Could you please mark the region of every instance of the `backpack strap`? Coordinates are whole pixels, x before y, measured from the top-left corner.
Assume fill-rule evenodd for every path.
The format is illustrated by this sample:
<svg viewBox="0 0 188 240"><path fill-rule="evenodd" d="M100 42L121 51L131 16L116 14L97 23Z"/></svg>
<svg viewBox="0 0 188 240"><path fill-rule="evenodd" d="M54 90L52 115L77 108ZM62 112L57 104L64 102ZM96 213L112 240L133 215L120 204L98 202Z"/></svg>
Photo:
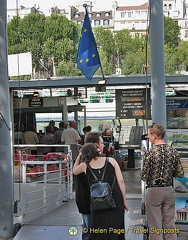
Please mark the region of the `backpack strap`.
<svg viewBox="0 0 188 240"><path fill-rule="evenodd" d="M109 160L110 159L106 158L104 168L102 175L101 181L105 180L104 179L105 174L106 170L107 164Z"/></svg>
<svg viewBox="0 0 188 240"><path fill-rule="evenodd" d="M86 164L93 176L96 181L100 181L99 180L96 176L94 172L88 162L86 162ZM103 172L101 180L102 182L104 179L104 178L106 170L107 164L109 160L110 159L106 158ZM114 179L112 184L111 189L113 189L116 179L116 175L114 175Z"/></svg>
<svg viewBox="0 0 188 240"><path fill-rule="evenodd" d="M92 174L94 178L94 179L98 181L98 179L92 169L88 162L86 162L86 164L88 168Z"/></svg>
<svg viewBox="0 0 188 240"><path fill-rule="evenodd" d="M96 181L100 181L99 180L96 176L89 163L87 162L86 164L93 176ZM107 162L109 161L108 158L106 158L104 168L102 175L101 181L105 180L104 179L104 177L106 170Z"/></svg>
<svg viewBox="0 0 188 240"><path fill-rule="evenodd" d="M106 157L106 159L104 169L102 176L101 182L102 181L104 180L104 176L106 171L107 164L109 161L108 157ZM114 179L111 187L111 191L113 189L116 179L116 175L114 173Z"/></svg>

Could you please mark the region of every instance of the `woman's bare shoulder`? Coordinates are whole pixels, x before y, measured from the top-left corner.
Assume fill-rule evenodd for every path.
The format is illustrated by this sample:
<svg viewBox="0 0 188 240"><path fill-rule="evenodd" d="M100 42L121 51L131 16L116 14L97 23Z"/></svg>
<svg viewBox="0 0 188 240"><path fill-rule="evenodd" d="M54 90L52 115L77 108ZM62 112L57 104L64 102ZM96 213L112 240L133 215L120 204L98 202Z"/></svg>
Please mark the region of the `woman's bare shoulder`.
<svg viewBox="0 0 188 240"><path fill-rule="evenodd" d="M115 166L117 162L114 158L110 157L108 158L110 163L114 166Z"/></svg>

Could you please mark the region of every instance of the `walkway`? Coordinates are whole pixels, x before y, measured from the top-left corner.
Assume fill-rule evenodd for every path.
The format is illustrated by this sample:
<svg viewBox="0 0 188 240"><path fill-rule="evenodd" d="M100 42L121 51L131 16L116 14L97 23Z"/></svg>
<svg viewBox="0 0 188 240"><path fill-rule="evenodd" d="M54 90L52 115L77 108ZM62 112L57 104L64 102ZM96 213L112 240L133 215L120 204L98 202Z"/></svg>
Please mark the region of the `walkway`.
<svg viewBox="0 0 188 240"><path fill-rule="evenodd" d="M63 203L62 206L47 214L23 226L14 238L13 240L81 240L82 229L81 224L81 216L78 212L75 202L75 200L71 200L71 201ZM127 199L130 212L128 217L125 213L126 235L126 240L142 240L147 239L147 235L144 235L142 232L144 228L143 224L145 216L141 215L141 205L142 199L140 177L139 178L140 170L140 160L136 160L136 169L131 169L123 170L122 172L126 183L127 193ZM188 235L185 231L187 226L185 226L185 229L181 231L178 237L178 240L188 240ZM76 226L78 229L78 235L74 236L69 235L68 231L71 226ZM180 225L180 229L183 229L184 226Z"/></svg>

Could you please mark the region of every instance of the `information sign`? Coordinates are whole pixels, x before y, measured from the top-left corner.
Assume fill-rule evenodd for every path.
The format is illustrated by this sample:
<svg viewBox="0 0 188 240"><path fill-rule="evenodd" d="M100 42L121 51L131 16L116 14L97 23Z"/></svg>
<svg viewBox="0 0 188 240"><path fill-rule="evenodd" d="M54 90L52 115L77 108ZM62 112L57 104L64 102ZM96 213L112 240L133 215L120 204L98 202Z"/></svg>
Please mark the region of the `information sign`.
<svg viewBox="0 0 188 240"><path fill-rule="evenodd" d="M133 118L140 119L146 119L146 115L150 120L151 118L151 109L150 96L150 92L148 88L147 95L147 105L146 102L146 89L127 89L125 90L121 89L117 89L116 92L116 118L125 119Z"/></svg>
<svg viewBox="0 0 188 240"><path fill-rule="evenodd" d="M37 97L33 97L29 99L29 107L43 107L43 98Z"/></svg>

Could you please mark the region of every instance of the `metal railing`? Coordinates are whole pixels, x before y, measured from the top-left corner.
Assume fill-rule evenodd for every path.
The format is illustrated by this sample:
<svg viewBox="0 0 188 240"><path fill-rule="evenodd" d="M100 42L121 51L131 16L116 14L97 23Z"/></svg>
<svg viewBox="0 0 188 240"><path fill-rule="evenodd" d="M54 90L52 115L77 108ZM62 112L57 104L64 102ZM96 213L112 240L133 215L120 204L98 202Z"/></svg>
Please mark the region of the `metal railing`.
<svg viewBox="0 0 188 240"><path fill-rule="evenodd" d="M63 202L68 201L72 198L72 187L73 183L72 170L72 157L71 150L69 145L34 145L39 149L42 147L54 147L57 149L61 147L67 149L66 153L60 152L52 152L45 155L41 155L37 153L36 155L31 155L29 150L35 146L33 145L14 145L14 222L24 224L33 220L55 209L63 204Z"/></svg>

